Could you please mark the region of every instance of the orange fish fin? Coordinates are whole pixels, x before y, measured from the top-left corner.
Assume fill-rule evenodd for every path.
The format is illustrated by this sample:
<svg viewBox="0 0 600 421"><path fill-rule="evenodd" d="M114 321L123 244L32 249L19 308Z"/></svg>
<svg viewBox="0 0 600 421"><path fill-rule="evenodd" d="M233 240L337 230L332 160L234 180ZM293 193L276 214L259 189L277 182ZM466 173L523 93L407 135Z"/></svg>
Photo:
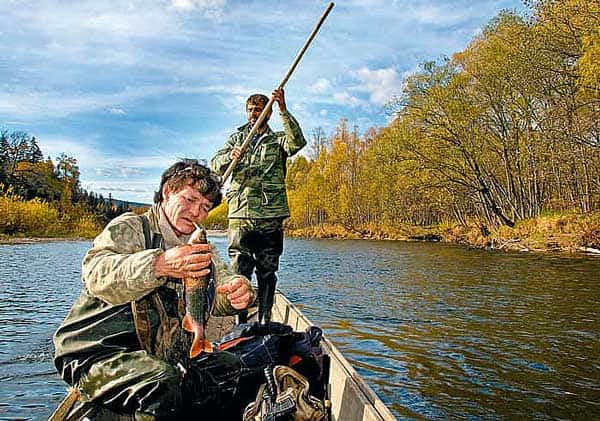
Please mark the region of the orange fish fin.
<svg viewBox="0 0 600 421"><path fill-rule="evenodd" d="M205 339L201 339L196 336L193 341L190 350L190 358L194 358L202 352L211 353L213 352L213 347L211 342Z"/></svg>
<svg viewBox="0 0 600 421"><path fill-rule="evenodd" d="M191 317L187 314L186 314L182 322L182 327L185 331L190 332L194 332L194 324Z"/></svg>
<svg viewBox="0 0 600 421"><path fill-rule="evenodd" d="M194 358L198 355L203 352L213 352L213 347L211 342L205 338L204 330L202 326L194 322L191 317L186 314L183 320L182 325L183 329L194 334L194 335L190 349L190 358Z"/></svg>
<svg viewBox="0 0 600 421"><path fill-rule="evenodd" d="M203 341L203 351L208 353L212 353L213 352L213 348L212 344L209 340L205 339Z"/></svg>
<svg viewBox="0 0 600 421"><path fill-rule="evenodd" d="M202 352L202 348L201 341L199 341L197 337L195 337L191 346L189 356L190 354L190 358L194 358Z"/></svg>

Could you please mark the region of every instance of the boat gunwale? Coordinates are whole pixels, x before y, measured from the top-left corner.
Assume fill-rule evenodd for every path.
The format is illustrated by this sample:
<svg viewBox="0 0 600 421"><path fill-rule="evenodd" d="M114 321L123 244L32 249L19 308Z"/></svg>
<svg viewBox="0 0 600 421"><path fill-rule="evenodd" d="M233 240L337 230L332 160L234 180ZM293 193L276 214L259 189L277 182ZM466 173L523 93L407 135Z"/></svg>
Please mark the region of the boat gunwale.
<svg viewBox="0 0 600 421"><path fill-rule="evenodd" d="M324 350L330 357L336 361L343 372L343 376L353 382L359 395L358 398L362 400L364 404L372 408L374 418L363 418L366 419L374 419L386 421L397 420L389 409L354 368L351 364L324 334L321 341ZM287 324L291 324L289 319L290 313L294 313L296 320L295 326L291 326L296 330L303 330L303 327L299 325L298 321L301 320L304 327L314 325L300 310L296 305L291 302L282 292L277 291L274 302L274 309L281 315L281 320ZM329 384L331 385L332 381L330 372ZM285 305L285 309L280 308Z"/></svg>

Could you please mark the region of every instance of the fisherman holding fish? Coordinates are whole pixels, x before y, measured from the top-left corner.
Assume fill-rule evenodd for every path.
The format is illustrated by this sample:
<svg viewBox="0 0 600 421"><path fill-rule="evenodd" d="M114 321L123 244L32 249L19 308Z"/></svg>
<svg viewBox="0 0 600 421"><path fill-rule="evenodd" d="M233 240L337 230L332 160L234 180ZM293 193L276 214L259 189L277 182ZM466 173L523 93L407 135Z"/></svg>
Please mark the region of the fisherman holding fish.
<svg viewBox="0 0 600 421"><path fill-rule="evenodd" d="M211 162L212 169L219 175L223 175L233 159L239 161L231 174L232 178L227 192L229 225L228 238L228 251L232 268L249 279L255 270L258 284L259 323L266 325L270 319L274 294L277 281L276 272L279 266L279 258L283 250L283 220L290 216L287 199L285 180L287 158L293 156L307 144L298 123L287 109L283 87L272 92L274 102L277 102L284 131L275 133L267 124L271 114L270 108L262 124L257 129L246 151L242 150L242 145L270 100L267 96L260 94L251 95L246 102L246 112L248 123L240 127L229 138L224 147L217 152Z"/></svg>
<svg viewBox="0 0 600 421"><path fill-rule="evenodd" d="M194 161L182 160L173 165L163 173L159 190L155 195L155 204L142 216L129 212L112 220L95 240L92 247L85 255L82 266L83 286L81 294L54 336L56 366L62 378L81 393L78 406L83 419L93 402L119 413L135 414L135 419L178 419L180 413L193 405L200 407L215 396L214 391L228 374L239 368L239 361L227 352L211 352L211 347L204 335L204 327L210 312L215 316L232 315L246 309L255 300L255 293L247 278L229 270L216 253L216 249L205 241L205 233L196 228L221 201L219 179L210 170ZM203 374L202 367L216 369L209 375Z"/></svg>

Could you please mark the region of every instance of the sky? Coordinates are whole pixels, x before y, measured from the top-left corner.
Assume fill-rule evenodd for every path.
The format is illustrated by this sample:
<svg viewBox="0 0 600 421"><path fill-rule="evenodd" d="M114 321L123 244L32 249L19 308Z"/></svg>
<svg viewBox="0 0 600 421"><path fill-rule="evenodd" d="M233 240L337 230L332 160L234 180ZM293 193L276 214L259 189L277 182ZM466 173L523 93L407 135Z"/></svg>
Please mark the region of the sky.
<svg viewBox="0 0 600 421"><path fill-rule="evenodd" d="M279 84L328 2L303 0L0 0L0 130L23 131L37 138L44 155L54 158L63 152L78 159L81 184L86 190L128 201L150 203L163 170L180 158L210 159L237 127L245 123L244 103L248 95L258 92L269 94ZM362 134L372 127L384 127L391 117L385 112L385 103L401 92L404 78L419 70L419 64L461 51L501 9L523 11L522 0L339 0L285 87L287 107L300 123L307 140L318 126L330 136L343 117ZM276 130L282 130L278 112L274 112L269 125Z"/></svg>

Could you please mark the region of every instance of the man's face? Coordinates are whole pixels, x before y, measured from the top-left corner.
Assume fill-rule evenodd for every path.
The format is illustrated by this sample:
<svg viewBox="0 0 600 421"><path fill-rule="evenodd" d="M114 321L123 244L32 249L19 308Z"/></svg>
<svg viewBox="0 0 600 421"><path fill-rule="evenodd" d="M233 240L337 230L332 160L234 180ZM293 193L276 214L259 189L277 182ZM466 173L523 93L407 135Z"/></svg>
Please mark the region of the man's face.
<svg viewBox="0 0 600 421"><path fill-rule="evenodd" d="M194 223L199 223L205 220L209 212L212 208L212 202L199 193L197 189L192 186L187 185L177 192L172 192L166 184L163 188L163 209L171 225L182 234L189 234L193 232L195 228Z"/></svg>
<svg viewBox="0 0 600 421"><path fill-rule="evenodd" d="M252 127L254 125L258 119L264 108L263 104L257 103L251 103L246 105L246 109L248 121ZM271 111L270 110L260 128L265 127L271 115Z"/></svg>

